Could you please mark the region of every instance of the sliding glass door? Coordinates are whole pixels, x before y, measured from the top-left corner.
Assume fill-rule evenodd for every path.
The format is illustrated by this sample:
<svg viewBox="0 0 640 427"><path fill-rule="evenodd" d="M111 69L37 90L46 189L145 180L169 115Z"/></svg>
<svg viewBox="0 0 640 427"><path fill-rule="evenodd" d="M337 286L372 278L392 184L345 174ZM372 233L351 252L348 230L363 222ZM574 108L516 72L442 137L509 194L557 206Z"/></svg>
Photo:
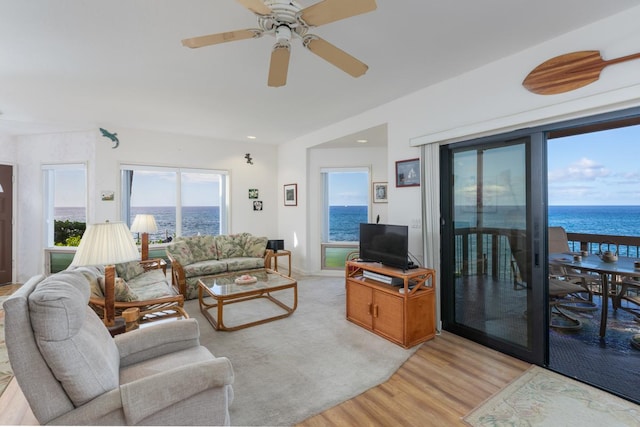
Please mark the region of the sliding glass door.
<svg viewBox="0 0 640 427"><path fill-rule="evenodd" d="M542 364L546 357L546 291L544 257L544 233L546 221L542 171L544 148L541 138L529 136L507 141L475 141L443 147L441 152L442 184L442 246L443 250L442 277L443 316L444 328L523 359Z"/></svg>

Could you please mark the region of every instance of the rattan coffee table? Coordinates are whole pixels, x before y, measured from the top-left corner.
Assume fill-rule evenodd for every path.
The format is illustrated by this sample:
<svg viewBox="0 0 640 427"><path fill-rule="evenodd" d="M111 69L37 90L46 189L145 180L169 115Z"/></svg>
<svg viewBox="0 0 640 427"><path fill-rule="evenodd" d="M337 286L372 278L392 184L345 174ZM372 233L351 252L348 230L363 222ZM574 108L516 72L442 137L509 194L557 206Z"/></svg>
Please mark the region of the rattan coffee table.
<svg viewBox="0 0 640 427"><path fill-rule="evenodd" d="M204 277L198 281L198 297L201 312L216 330L233 331L269 322L290 316L297 309L297 282L291 278L269 269L257 269ZM231 304L253 300L260 298L265 298L283 309L284 313L269 317L264 319L256 320L229 327L225 326L223 319L224 307ZM293 289L293 304L289 306L273 296L272 292ZM258 279L255 283L241 284L235 283L235 279L248 274ZM217 308L215 317L210 311ZM205 298L212 299L213 303L208 302Z"/></svg>

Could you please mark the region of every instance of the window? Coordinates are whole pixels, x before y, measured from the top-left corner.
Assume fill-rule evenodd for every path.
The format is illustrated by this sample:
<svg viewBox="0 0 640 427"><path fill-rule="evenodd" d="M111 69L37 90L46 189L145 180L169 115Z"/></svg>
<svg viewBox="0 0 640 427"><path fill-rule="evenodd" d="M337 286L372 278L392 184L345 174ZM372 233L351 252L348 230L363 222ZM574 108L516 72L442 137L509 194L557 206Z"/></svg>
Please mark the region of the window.
<svg viewBox="0 0 640 427"><path fill-rule="evenodd" d="M323 190L322 260L322 269L339 269L344 268L344 260L349 253L357 250L359 242L359 223L369 222L369 168L333 168L321 170Z"/></svg>
<svg viewBox="0 0 640 427"><path fill-rule="evenodd" d="M43 201L44 219L44 247L61 246L77 246L86 227L87 176L85 164L68 164L42 165L44 203Z"/></svg>
<svg viewBox="0 0 640 427"><path fill-rule="evenodd" d="M158 226L158 232L149 236L150 243L168 242L177 236L189 236L201 234L215 235L226 234L228 229L228 173L219 171L211 170L122 165L121 169L122 219L131 226L136 214L153 214Z"/></svg>

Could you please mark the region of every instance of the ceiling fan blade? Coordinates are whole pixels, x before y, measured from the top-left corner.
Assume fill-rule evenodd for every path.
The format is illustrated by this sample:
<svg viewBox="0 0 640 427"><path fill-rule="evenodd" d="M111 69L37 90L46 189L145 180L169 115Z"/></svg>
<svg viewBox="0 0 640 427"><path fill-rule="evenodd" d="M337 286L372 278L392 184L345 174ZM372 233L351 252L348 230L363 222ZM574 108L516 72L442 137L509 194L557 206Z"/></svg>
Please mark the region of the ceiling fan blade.
<svg viewBox="0 0 640 427"><path fill-rule="evenodd" d="M328 42L314 35L308 35L303 40L303 46L340 69L354 77L358 77L366 73L368 66L362 62L340 49Z"/></svg>
<svg viewBox="0 0 640 427"><path fill-rule="evenodd" d="M262 34L262 30L256 29L246 29L244 30L239 30L196 37L182 40L182 45L191 48L198 48L211 45L234 41L260 37Z"/></svg>
<svg viewBox="0 0 640 427"><path fill-rule="evenodd" d="M261 15L270 15L273 11L268 7L266 6L262 0L235 0L246 8L255 13Z"/></svg>
<svg viewBox="0 0 640 427"><path fill-rule="evenodd" d="M273 87L278 87L286 85L290 55L290 44L277 43L273 48L271 56L270 66L268 80L268 86Z"/></svg>
<svg viewBox="0 0 640 427"><path fill-rule="evenodd" d="M349 1L341 0L324 0L306 8L301 11L301 18L308 26L318 26L375 10L377 7L375 0L353 0Z"/></svg>

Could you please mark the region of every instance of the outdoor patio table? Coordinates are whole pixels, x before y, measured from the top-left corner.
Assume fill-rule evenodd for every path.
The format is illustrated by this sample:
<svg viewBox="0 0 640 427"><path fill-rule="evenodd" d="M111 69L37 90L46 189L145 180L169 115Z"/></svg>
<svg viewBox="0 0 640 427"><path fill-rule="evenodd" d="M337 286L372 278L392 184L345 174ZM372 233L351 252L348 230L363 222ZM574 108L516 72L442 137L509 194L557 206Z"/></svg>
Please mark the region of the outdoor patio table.
<svg viewBox="0 0 640 427"><path fill-rule="evenodd" d="M574 261L574 255L580 255L580 252L568 252L564 253L553 253L549 255L549 262L553 264L560 265L584 271L588 271L600 274L602 285L602 303L601 318L599 336L604 339L606 332L606 327L608 312L608 305L610 276L616 275L625 276L631 276L640 274L640 270L634 268L634 262L639 260L637 258L625 257L618 257L618 261L614 262L606 262L600 259L597 255L593 254L581 257L581 261Z"/></svg>

